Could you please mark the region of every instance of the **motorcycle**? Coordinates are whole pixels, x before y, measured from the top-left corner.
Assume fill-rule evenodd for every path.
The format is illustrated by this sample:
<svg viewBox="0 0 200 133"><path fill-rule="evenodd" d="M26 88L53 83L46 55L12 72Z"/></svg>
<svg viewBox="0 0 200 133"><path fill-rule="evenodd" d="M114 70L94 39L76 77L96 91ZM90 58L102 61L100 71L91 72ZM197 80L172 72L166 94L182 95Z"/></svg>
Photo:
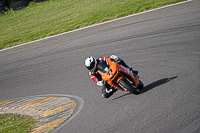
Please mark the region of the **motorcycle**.
<svg viewBox="0 0 200 133"><path fill-rule="evenodd" d="M103 80L104 81L111 85L111 86L123 91L129 91L129 92L137 95L140 94L140 90L143 89L144 84L140 81L138 76L131 71L130 69L123 66L114 61L112 61L109 59L106 60L102 62L98 65L98 71L101 75Z"/></svg>

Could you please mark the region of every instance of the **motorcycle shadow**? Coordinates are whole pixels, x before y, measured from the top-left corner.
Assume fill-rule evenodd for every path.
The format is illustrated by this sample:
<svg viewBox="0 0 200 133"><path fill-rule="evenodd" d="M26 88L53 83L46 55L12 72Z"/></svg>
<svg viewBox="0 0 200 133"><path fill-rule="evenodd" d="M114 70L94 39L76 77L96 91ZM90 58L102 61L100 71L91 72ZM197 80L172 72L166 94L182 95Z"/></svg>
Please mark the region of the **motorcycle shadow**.
<svg viewBox="0 0 200 133"><path fill-rule="evenodd" d="M140 94L142 94L152 89L164 84L171 81L172 80L177 78L177 76L173 76L175 77L168 78L164 78L156 81L145 86L140 92Z"/></svg>
<svg viewBox="0 0 200 133"><path fill-rule="evenodd" d="M164 84L171 81L172 80L177 78L179 76L173 76L175 77L168 78L164 78L156 81L147 85L141 90L139 95L140 95L148 91L152 90L152 89ZM125 94L116 98L112 99L114 100L118 99L127 95L131 94L132 93L128 93L126 94Z"/></svg>

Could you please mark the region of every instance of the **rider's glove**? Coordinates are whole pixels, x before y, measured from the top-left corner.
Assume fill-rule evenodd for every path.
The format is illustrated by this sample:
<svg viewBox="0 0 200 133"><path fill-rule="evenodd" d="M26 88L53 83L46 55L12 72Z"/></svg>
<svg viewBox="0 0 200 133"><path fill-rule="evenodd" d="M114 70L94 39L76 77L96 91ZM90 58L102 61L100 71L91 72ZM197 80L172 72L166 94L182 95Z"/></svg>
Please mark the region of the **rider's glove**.
<svg viewBox="0 0 200 133"><path fill-rule="evenodd" d="M99 86L103 86L103 81L98 81L97 84Z"/></svg>
<svg viewBox="0 0 200 133"><path fill-rule="evenodd" d="M101 58L97 59L101 62L104 60Z"/></svg>
<svg viewBox="0 0 200 133"><path fill-rule="evenodd" d="M121 59L119 57L115 55L111 55L111 57L109 58L116 60L114 61L119 61Z"/></svg>

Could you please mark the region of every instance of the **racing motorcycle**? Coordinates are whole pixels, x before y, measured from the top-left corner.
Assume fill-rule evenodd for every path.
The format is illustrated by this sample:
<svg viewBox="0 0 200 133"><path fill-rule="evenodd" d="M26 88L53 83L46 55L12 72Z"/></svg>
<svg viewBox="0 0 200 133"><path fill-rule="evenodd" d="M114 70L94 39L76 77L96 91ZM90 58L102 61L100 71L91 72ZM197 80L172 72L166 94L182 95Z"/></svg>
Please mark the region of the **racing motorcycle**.
<svg viewBox="0 0 200 133"><path fill-rule="evenodd" d="M111 85L111 86L123 91L129 91L129 92L137 95L139 94L141 89L143 89L143 84L139 79L139 77L135 74L130 69L123 66L114 61L112 61L109 59L106 60L102 62L98 65L98 71L101 75L103 80L109 84Z"/></svg>

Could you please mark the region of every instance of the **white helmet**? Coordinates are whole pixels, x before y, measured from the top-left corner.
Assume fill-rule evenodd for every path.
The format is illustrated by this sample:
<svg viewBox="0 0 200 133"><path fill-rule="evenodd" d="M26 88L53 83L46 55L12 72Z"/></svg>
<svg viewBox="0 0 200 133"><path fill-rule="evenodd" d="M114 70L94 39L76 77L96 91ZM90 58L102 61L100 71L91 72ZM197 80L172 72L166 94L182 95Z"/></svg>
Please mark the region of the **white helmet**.
<svg viewBox="0 0 200 133"><path fill-rule="evenodd" d="M95 58L91 56L92 57L88 57L85 61L85 65L88 70L93 71L94 71L97 66L97 62Z"/></svg>

